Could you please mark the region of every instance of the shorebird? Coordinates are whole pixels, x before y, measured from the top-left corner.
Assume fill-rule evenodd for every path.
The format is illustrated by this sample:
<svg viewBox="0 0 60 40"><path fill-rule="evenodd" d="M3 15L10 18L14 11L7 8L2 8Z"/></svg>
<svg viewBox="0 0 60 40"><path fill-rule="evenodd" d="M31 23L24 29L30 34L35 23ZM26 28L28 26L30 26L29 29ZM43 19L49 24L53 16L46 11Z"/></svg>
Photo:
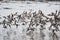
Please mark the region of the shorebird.
<svg viewBox="0 0 60 40"><path fill-rule="evenodd" d="M57 29L55 30L59 30L58 26L60 25L59 22L60 22L60 18L58 18L59 16L59 14L56 10L56 13L49 14L48 16L53 16L53 20L51 17L49 23L50 21L51 25L49 29L51 29L52 25L53 26Z"/></svg>

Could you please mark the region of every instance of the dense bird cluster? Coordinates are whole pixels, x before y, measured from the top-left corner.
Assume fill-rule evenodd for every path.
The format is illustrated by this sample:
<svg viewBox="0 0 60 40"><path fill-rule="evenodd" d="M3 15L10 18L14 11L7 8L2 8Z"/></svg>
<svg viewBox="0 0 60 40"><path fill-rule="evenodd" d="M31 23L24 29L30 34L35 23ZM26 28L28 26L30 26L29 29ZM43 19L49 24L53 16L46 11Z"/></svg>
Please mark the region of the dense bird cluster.
<svg viewBox="0 0 60 40"><path fill-rule="evenodd" d="M11 25L15 25L17 29L18 28L18 25L20 27L21 22L22 23L22 25L27 25L28 24L30 26L27 29L28 32L29 30L34 31L36 29L36 27L38 27L39 26L40 28L38 29L43 30L43 29L46 29L45 25L47 25L46 23L49 22L52 24L50 25L49 30L51 30L52 28L53 36L56 35L54 31L59 31L59 27L58 26L60 26L60 12L58 12L57 11L55 13L52 12L51 14L48 14L49 17L45 16L41 10L38 11L38 13L36 13L36 11L35 12L31 13L31 11L28 13L26 12L25 11L22 14L18 14L17 12L15 14L13 14L12 13L10 15L7 16L3 16L4 19L0 22L0 25L3 25L3 28L8 28L9 27L12 28L12 26ZM0 17L0 19L3 19ZM51 17L52 15L53 17ZM51 27L54 27L54 28ZM36 26L34 27L34 26ZM50 18L49 18L50 17ZM29 23L29 24L28 23ZM55 29L54 29L55 28Z"/></svg>
<svg viewBox="0 0 60 40"><path fill-rule="evenodd" d="M34 26L35 24L36 27L40 25L42 28L45 24L46 25L47 22L50 22L51 24L50 29L49 27L49 31L53 25L57 30L59 30L58 27L59 25L60 27L60 12L55 11L57 12L55 13L52 12L51 14L48 14L48 16L53 16L53 19L52 17L50 18L44 15L40 9L37 14L36 11L32 13L30 12L28 13L24 11L22 14L17 14L17 12L14 14L11 13L11 14L7 16L3 16L4 20L0 22L0 26L2 23L3 27L3 28L7 28L9 26L11 29L11 25L16 25L17 28L19 26L19 22L20 24L22 21L22 25L24 25L28 23L30 23L29 26L29 28ZM2 19L1 16L0 19ZM27 21L28 20L30 21Z"/></svg>

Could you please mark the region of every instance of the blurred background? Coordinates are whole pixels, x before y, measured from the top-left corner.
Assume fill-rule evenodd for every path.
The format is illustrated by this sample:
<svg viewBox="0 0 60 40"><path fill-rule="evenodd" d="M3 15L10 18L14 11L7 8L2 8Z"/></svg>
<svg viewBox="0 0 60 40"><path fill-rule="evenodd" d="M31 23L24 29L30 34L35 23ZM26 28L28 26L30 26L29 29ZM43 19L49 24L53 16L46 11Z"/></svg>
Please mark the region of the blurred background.
<svg viewBox="0 0 60 40"><path fill-rule="evenodd" d="M51 1L60 1L60 0L0 0L1 1L35 1L40 2L38 1L42 2Z"/></svg>

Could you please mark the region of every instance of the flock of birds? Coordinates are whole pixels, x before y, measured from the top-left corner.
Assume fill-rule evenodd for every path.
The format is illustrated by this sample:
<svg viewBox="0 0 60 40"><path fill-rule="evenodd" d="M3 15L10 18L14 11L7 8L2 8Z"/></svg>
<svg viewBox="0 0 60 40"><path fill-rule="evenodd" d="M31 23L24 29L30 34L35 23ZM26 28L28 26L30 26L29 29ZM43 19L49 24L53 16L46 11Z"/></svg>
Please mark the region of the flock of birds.
<svg viewBox="0 0 60 40"><path fill-rule="evenodd" d="M50 31L51 29L54 35L53 36L55 35L55 31L59 31L59 27L57 26L60 26L60 12L57 12L57 9L55 13L51 12L53 13L47 15L46 17L40 9L37 14L36 11L32 13L30 12L28 13L24 11L22 14L18 14L17 12L14 14L11 13L11 14L7 16L3 16L4 20L3 19L0 23L0 25L3 25L3 28L8 28L8 27L12 28L11 24L12 25L15 25L17 29L19 25L20 27L20 23L22 23L22 25L26 25L27 23L29 26L27 29L27 31L32 30L33 31L37 28L32 27L35 25L36 27L40 26L40 30L46 29L45 26L46 25L48 25L45 23L50 22L51 24L49 28ZM52 19L51 15L52 16L54 17ZM51 28L54 27L56 29ZM2 19L1 16L0 19ZM47 17L48 15L49 17ZM51 18L49 18L50 16ZM28 22L28 20L29 20L29 21ZM30 24L28 24L28 23L29 23Z"/></svg>

